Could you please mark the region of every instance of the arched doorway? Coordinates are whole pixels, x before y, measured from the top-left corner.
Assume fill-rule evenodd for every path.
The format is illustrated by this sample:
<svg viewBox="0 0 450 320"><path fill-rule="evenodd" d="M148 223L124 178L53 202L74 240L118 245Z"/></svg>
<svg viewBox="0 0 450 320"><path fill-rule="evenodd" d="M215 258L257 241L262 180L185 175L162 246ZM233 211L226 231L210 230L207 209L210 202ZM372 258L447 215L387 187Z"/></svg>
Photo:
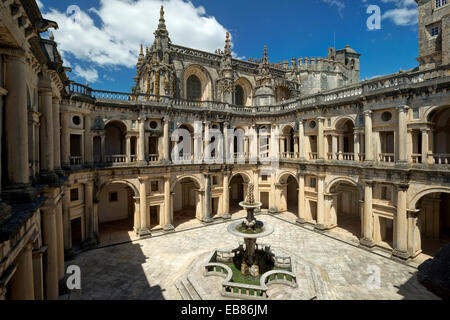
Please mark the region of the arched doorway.
<svg viewBox="0 0 450 320"><path fill-rule="evenodd" d="M335 232L338 232L347 237L357 240L361 238L361 229L362 223L361 219L360 198L360 192L357 186L349 181L341 180L333 184L330 189L329 199L331 203L330 213L331 225L336 225Z"/></svg>
<svg viewBox="0 0 450 320"><path fill-rule="evenodd" d="M298 190L299 186L297 180L293 175L289 174L284 174L280 179L281 191L280 202L279 207L280 205L280 211L286 211L295 215L298 216Z"/></svg>
<svg viewBox="0 0 450 320"><path fill-rule="evenodd" d="M430 114L429 119L432 124L433 122L433 132L434 136L431 140L432 144L433 158L435 164L450 164L450 108L448 106L444 108L440 108Z"/></svg>
<svg viewBox="0 0 450 320"><path fill-rule="evenodd" d="M171 155L172 161L188 161L194 160L195 149L194 151L194 139L195 141L194 128L189 124L183 124L178 127L180 133L178 141L172 141L172 149L174 153ZM184 141L184 139L188 139L191 141ZM177 158L172 158L175 156Z"/></svg>
<svg viewBox="0 0 450 320"><path fill-rule="evenodd" d="M419 210L418 225L420 232L420 238L422 253L429 256L434 256L439 249L450 242L450 193L436 192L424 196L418 201L416 206Z"/></svg>
<svg viewBox="0 0 450 320"><path fill-rule="evenodd" d="M295 152L295 133L294 129L290 126L286 126L283 130L282 139L281 149L282 151L282 158L294 158Z"/></svg>
<svg viewBox="0 0 450 320"><path fill-rule="evenodd" d="M230 197L229 199L230 203L229 208L230 206L230 214L232 215L237 213L243 210L243 208L238 204L241 202L245 200L247 183L245 177L241 174L236 174L231 178L230 183Z"/></svg>
<svg viewBox="0 0 450 320"><path fill-rule="evenodd" d="M354 124L352 120L344 118L338 121L336 125L337 139L334 143L337 147L337 154L333 155L333 158L339 160L354 160Z"/></svg>
<svg viewBox="0 0 450 320"><path fill-rule="evenodd" d="M127 128L122 122L118 121L110 121L105 127L105 145L106 163L121 163L126 162L126 152L125 137L127 132Z"/></svg>
<svg viewBox="0 0 450 320"><path fill-rule="evenodd" d="M173 219L175 228L187 223L196 222L201 219L202 204L199 187L197 182L192 178L187 177L178 181L175 185L173 191L174 194L173 199Z"/></svg>
<svg viewBox="0 0 450 320"><path fill-rule="evenodd" d="M104 186L98 194L98 218L99 236L101 245L105 245L124 242L136 239L135 224L135 199L136 195L134 190L128 184L121 182L115 182Z"/></svg>

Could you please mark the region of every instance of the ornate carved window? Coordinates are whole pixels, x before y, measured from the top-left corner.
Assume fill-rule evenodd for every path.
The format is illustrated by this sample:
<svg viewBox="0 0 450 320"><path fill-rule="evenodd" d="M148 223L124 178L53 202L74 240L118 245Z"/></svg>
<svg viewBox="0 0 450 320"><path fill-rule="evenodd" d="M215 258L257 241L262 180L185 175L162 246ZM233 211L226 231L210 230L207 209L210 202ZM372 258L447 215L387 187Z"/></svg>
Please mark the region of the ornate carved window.
<svg viewBox="0 0 450 320"><path fill-rule="evenodd" d="M235 104L240 106L244 106L245 105L244 98L244 92L243 88L239 85L236 85L235 90Z"/></svg>
<svg viewBox="0 0 450 320"><path fill-rule="evenodd" d="M289 88L285 86L280 86L276 87L276 101L279 102L283 101L288 100L291 98L291 93Z"/></svg>
<svg viewBox="0 0 450 320"><path fill-rule="evenodd" d="M191 101L200 101L202 97L201 88L201 82L199 78L195 75L191 75L187 80L187 99Z"/></svg>

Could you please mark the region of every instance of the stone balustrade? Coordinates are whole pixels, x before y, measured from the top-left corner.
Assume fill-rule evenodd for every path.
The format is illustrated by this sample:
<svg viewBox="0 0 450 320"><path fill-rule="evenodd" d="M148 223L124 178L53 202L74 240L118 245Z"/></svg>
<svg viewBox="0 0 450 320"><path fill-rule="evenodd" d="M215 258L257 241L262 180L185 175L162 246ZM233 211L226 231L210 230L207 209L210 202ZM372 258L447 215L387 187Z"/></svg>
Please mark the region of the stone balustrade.
<svg viewBox="0 0 450 320"><path fill-rule="evenodd" d="M390 163L394 163L395 161L395 154L393 153L380 153L379 156L379 161L381 162Z"/></svg>
<svg viewBox="0 0 450 320"><path fill-rule="evenodd" d="M248 114L263 113L288 112L297 110L302 108L335 103L339 101L348 99L355 100L362 98L366 95L370 95L386 89L390 90L412 84L418 84L442 78L447 82L449 77L444 70L434 70L430 71L405 72L369 80L341 88L332 90L326 92L280 102L272 106L240 106L214 101L192 101L148 94L123 93L110 91L94 90L87 86L73 82L67 87L68 94L87 97L94 100L114 102L157 102L181 108L207 109L211 110L233 112Z"/></svg>
<svg viewBox="0 0 450 320"><path fill-rule="evenodd" d="M450 154L433 154L434 164L442 164L449 165L450 163Z"/></svg>

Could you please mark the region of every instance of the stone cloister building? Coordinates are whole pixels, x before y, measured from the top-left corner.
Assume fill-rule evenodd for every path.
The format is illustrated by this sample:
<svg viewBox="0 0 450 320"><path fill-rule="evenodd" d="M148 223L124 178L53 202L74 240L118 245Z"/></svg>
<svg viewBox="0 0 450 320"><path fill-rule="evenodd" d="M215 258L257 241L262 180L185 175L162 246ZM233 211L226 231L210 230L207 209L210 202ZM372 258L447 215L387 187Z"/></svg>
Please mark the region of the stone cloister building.
<svg viewBox="0 0 450 320"><path fill-rule="evenodd" d="M399 260L410 261L431 248L437 248L450 239L450 6L440 1L419 0L419 68L360 82L360 55L348 46L341 50L329 49L325 57L296 58L276 64L269 62L269 50L265 48L262 58L243 61L232 58L229 35L226 36L224 49L209 53L173 44L165 25L163 8L153 44L148 48L141 47L132 90L128 93L102 91L69 81L54 39L42 39L40 34L58 25L43 18L34 0L5 0L0 3L1 184L0 241L0 299L56 299L63 288L65 258L101 243L102 225L126 221L137 236L144 238L155 234L173 232L185 217L199 220L206 225L217 220L232 218L250 183L255 184L255 199L263 203L262 211L272 215L288 211L296 215L298 225L326 233L339 228L349 230L362 248L380 251ZM192 152L182 152L183 164L175 162L180 139L172 137L177 128L190 132ZM216 143L213 132L221 132L224 137L213 152L214 164L207 163L207 147Z"/></svg>

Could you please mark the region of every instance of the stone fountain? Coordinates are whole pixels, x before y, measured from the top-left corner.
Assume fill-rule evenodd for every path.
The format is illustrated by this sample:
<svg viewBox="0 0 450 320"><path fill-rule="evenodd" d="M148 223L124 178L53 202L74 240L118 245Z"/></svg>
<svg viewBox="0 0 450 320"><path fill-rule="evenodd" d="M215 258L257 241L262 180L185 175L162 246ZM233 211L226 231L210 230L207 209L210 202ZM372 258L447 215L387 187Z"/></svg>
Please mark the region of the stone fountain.
<svg viewBox="0 0 450 320"><path fill-rule="evenodd" d="M271 296L278 299L293 298L303 300L314 299L315 293L310 289L314 286L307 285L300 288L297 284L297 276L296 265L290 256L280 248L273 249L269 244L257 243L257 240L273 234L274 227L255 218L255 210L261 207L262 203L254 201L254 184L249 184L246 201L241 202L240 206L246 209L247 215L245 219L229 223L227 230L233 235L245 240L243 244L240 240L238 248L217 249L209 254L203 266L203 278L215 277L219 276L225 278L221 285L220 296L242 299L267 299ZM197 277L195 272L187 271L188 275L180 280L175 284L183 299L199 297L207 299L213 297L215 293L209 293L212 284L210 280L203 281ZM291 287L290 291L274 287L275 291L268 291L272 285L282 285ZM303 276L311 272L308 266L301 264ZM314 277L307 276L303 280L303 284ZM195 289L194 295L186 293ZM190 270L194 269L198 266L194 263Z"/></svg>
<svg viewBox="0 0 450 320"><path fill-rule="evenodd" d="M233 235L245 240L243 244L240 239L238 247L217 249L210 253L205 253L205 258L196 259L185 269L185 273L175 281L175 286L183 300L211 300L222 299L218 296L241 299L258 300L274 299L285 300L311 300L317 297L315 288L324 286L314 282L318 277L316 271L313 272L309 264L297 259L293 260L282 248L271 248L269 244L257 243L257 240L273 234L274 227L255 218L255 210L261 207L261 203L254 201L254 186L250 183L246 200L239 204L246 209L247 215L245 219L229 223L227 230ZM216 277L224 277L220 292L211 289L216 285ZM297 283L297 269L300 265L301 283L301 287Z"/></svg>
<svg viewBox="0 0 450 320"><path fill-rule="evenodd" d="M254 214L255 210L261 207L262 203L254 201L254 185L250 184L248 187L248 191L247 200L240 203L240 206L246 209L247 213L247 217L242 223L238 221L230 224L228 227L228 231L232 234L241 238L244 238L245 246L243 254L243 259L241 265L241 273L245 276L249 276L256 277L260 275L259 259L256 252L257 244L257 239L268 236L274 232L273 227L257 220Z"/></svg>

